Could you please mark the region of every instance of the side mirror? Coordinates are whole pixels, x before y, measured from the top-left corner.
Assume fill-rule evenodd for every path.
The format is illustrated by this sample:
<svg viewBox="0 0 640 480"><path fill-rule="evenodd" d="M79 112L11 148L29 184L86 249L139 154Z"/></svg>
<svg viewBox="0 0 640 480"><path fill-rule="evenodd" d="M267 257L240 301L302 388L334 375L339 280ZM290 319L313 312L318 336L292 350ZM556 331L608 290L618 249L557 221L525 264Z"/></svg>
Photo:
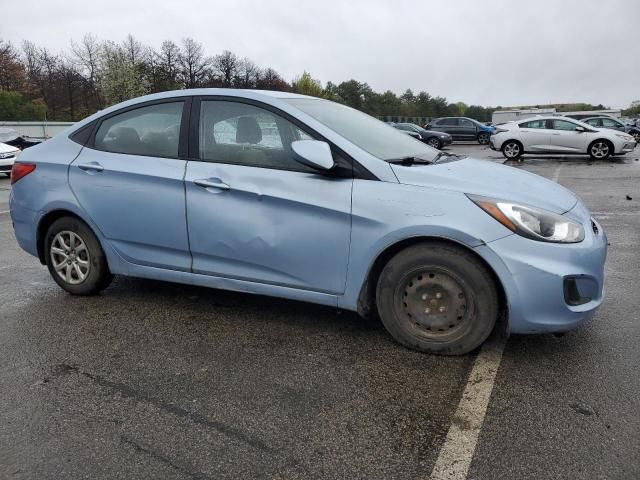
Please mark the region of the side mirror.
<svg viewBox="0 0 640 480"><path fill-rule="evenodd" d="M575 129L577 132L581 133L586 131L586 129L584 127L580 126L576 126Z"/></svg>
<svg viewBox="0 0 640 480"><path fill-rule="evenodd" d="M313 140L300 140L292 142L291 146L294 154L295 160L304 165L320 170L329 170L334 167L334 162L330 147L326 142Z"/></svg>

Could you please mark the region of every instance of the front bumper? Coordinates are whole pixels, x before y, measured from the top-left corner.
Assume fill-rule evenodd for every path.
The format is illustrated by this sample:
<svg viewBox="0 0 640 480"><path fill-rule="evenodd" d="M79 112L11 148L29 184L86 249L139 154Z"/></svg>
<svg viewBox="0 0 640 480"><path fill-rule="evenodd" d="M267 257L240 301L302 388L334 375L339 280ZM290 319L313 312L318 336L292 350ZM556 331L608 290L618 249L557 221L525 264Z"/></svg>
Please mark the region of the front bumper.
<svg viewBox="0 0 640 480"><path fill-rule="evenodd" d="M500 266L491 262L503 285L507 299L509 314L509 333L530 333L559 332L573 329L593 316L603 299L604 287L604 267L607 250L607 238L601 226L596 223L595 228L590 224L584 226L586 230L585 240L577 244L553 244L526 239L516 234L499 239L479 248L491 257L499 258Z"/></svg>
<svg viewBox="0 0 640 480"><path fill-rule="evenodd" d="M622 153L627 153L633 151L637 145L636 142L628 142L624 143L620 151Z"/></svg>
<svg viewBox="0 0 640 480"><path fill-rule="evenodd" d="M495 139L493 135L490 137L489 146L491 150L494 150L496 151L500 150L495 146Z"/></svg>
<svg viewBox="0 0 640 480"><path fill-rule="evenodd" d="M443 145L448 145L452 144L452 138L449 134L448 136L439 137Z"/></svg>

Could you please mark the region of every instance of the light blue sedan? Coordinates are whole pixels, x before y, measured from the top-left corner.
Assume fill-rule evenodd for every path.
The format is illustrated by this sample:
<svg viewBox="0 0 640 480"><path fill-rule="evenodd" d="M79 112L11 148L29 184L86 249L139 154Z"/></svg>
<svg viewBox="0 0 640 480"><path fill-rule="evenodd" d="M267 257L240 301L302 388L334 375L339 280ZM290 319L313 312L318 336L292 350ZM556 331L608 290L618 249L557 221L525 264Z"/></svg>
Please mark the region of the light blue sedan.
<svg viewBox="0 0 640 480"><path fill-rule="evenodd" d="M134 99L101 111L46 142L25 151L12 170L11 216L19 245L46 265L56 283L75 296L95 294L108 287L113 275L127 275L301 300L356 311L363 315L377 314L393 337L405 346L431 353L462 354L477 348L496 327L515 333L555 332L570 329L591 317L602 301L607 239L602 229L575 194L550 180L503 165L459 157L438 151L359 111L325 100L279 92L205 89L167 92Z"/></svg>

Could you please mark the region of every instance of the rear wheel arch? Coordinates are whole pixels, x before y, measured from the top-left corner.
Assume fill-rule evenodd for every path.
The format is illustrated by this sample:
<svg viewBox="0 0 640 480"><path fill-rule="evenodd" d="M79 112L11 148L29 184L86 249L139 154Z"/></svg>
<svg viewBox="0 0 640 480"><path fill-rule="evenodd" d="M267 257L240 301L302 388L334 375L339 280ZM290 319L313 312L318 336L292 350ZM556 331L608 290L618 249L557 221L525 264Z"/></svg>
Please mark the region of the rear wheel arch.
<svg viewBox="0 0 640 480"><path fill-rule="evenodd" d="M418 245L424 245L445 246L471 253L487 270L493 279L498 294L500 314L495 327L506 332L508 325L508 303L505 286L492 266L472 248L465 244L445 237L419 236L404 239L388 246L378 255L371 265L362 284L357 303L357 313L364 317L369 317L377 313L376 300L376 291L379 278L384 268L391 259L402 250Z"/></svg>
<svg viewBox="0 0 640 480"><path fill-rule="evenodd" d="M36 235L38 257L42 265L46 265L45 250L45 238L50 226L57 220L64 217L71 217L80 221L86 225L98 239L99 242L100 238L96 233L95 229L87 222L83 218L69 210L63 209L57 209L49 212L41 218L38 224Z"/></svg>

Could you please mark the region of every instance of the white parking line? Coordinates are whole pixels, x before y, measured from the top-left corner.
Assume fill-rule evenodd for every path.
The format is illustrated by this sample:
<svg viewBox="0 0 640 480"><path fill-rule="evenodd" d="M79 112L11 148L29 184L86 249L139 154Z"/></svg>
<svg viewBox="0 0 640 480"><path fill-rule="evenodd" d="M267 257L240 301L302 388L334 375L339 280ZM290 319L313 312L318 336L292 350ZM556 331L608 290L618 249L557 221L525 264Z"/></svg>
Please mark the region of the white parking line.
<svg viewBox="0 0 640 480"><path fill-rule="evenodd" d="M559 176L560 176L560 172L562 168L562 164L560 163L557 167L553 174L552 179L554 182L558 182Z"/></svg>
<svg viewBox="0 0 640 480"><path fill-rule="evenodd" d="M505 345L507 339L497 339L485 343L475 361L460 402L454 415L446 438L430 476L430 480L465 480L471 463L482 426Z"/></svg>
<svg viewBox="0 0 640 480"><path fill-rule="evenodd" d="M9 213L11 211L7 210L5 211L0 211L0 215L1 214Z"/></svg>

